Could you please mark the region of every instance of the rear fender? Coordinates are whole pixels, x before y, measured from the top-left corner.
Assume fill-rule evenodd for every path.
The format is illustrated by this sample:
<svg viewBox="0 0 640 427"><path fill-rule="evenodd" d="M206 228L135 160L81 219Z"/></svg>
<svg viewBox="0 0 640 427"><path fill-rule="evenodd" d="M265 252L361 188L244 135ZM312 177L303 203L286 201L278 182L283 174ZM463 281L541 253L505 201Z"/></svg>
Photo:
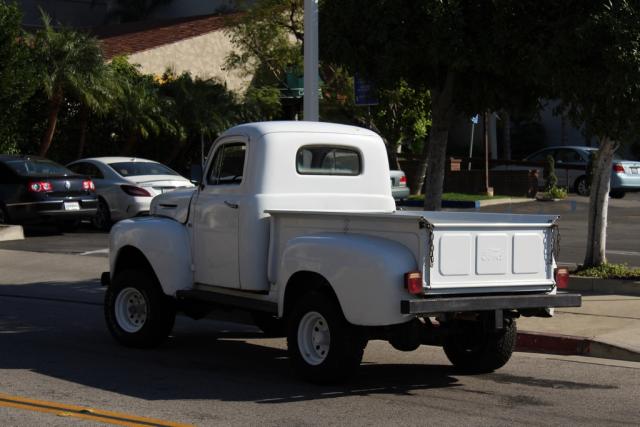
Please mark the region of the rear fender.
<svg viewBox="0 0 640 427"><path fill-rule="evenodd" d="M399 243L386 239L363 235L335 233L324 233L318 235L298 237L289 241L283 253L280 265L278 283L279 317L284 315L284 296L291 277L297 272L313 272L325 278L336 295L346 319L354 325L373 326L396 324L408 321L413 316L400 314L400 301L411 296L404 288L404 273L418 270L416 261L410 250Z"/></svg>
<svg viewBox="0 0 640 427"><path fill-rule="evenodd" d="M128 247L136 248L143 254L152 268L165 294L174 296L178 290L189 289L193 286L193 274L191 268L191 251L189 235L185 226L171 219L156 217L145 217L125 220L119 222L112 228L110 236L110 270L112 279L115 272L119 256L123 253L122 249Z"/></svg>

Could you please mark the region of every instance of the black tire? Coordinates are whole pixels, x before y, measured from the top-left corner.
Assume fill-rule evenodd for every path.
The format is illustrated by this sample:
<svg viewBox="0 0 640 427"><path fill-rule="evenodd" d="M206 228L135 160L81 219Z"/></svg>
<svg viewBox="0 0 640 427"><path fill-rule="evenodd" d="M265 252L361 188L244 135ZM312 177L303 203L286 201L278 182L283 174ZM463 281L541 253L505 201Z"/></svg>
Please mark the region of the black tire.
<svg viewBox="0 0 640 427"><path fill-rule="evenodd" d="M574 189L577 194L581 196L589 196L590 194L590 189L588 185L587 180L585 176L580 176L582 177L577 178L574 184Z"/></svg>
<svg viewBox="0 0 640 427"><path fill-rule="evenodd" d="M262 330L266 337L286 337L286 325L284 319L278 318L274 315L269 313L261 312L253 312L252 316L254 323L258 328Z"/></svg>
<svg viewBox="0 0 640 427"><path fill-rule="evenodd" d="M96 213L92 219L92 223L98 230L105 231L109 231L113 223L111 219L110 213L110 209L107 203L103 198L99 198L98 203L98 207Z"/></svg>
<svg viewBox="0 0 640 427"><path fill-rule="evenodd" d="M444 352L453 365L458 369L466 373L486 373L491 372L503 366L509 361L516 345L517 329L515 320L507 318L504 328L500 330L482 331L479 322L463 322L467 324L460 327L464 332L448 336L443 345Z"/></svg>
<svg viewBox="0 0 640 427"><path fill-rule="evenodd" d="M157 346L166 340L174 325L176 310L174 301L164 294L153 273L143 269L128 269L117 273L106 292L104 307L105 319L109 330L114 338L121 344L128 347L145 348ZM140 307L143 303L145 307Z"/></svg>
<svg viewBox="0 0 640 427"><path fill-rule="evenodd" d="M340 382L354 374L362 359L367 342L363 335L353 326L346 321L337 302L321 293L313 291L303 296L295 304L288 321L288 328L287 341L289 357L296 373L310 382L325 384ZM324 343L322 348L316 345L316 341L311 340L317 351L312 355L308 352L304 355L298 338L300 333L306 343L311 342L304 338L304 324L310 323L303 320L320 314L319 321L323 328L327 328L329 337L328 344ZM312 328L308 331L313 335L313 330L318 331L318 323L312 323ZM317 356L316 363L309 362L309 357Z"/></svg>
<svg viewBox="0 0 640 427"><path fill-rule="evenodd" d="M610 190L609 197L615 199L621 199L625 196L625 192L621 190Z"/></svg>
<svg viewBox="0 0 640 427"><path fill-rule="evenodd" d="M0 224L10 224L10 218L7 211L5 207L0 205Z"/></svg>

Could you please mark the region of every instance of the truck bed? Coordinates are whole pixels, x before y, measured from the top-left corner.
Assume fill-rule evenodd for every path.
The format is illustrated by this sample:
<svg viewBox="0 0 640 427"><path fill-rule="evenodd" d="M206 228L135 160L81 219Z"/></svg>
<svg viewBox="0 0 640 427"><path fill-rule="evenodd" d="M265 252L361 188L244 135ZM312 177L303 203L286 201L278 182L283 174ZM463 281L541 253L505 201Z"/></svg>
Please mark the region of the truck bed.
<svg viewBox="0 0 640 427"><path fill-rule="evenodd" d="M427 295L474 294L490 294L508 292L530 292L545 293L553 290L555 285L553 276L555 264L553 253L557 248L557 216L451 212L399 211L388 213L366 213L269 210L271 217L269 280L275 282L278 275L278 259L288 241L300 235L334 233L368 235L391 240L402 244L413 253L418 269L422 272L424 289Z"/></svg>

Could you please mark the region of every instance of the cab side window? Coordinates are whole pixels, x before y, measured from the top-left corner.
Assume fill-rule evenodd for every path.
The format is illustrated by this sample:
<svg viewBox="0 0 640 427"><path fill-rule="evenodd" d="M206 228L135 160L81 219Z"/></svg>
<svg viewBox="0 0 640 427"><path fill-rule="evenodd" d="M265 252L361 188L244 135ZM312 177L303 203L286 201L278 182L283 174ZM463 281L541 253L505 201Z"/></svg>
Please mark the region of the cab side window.
<svg viewBox="0 0 640 427"><path fill-rule="evenodd" d="M242 143L228 143L217 148L210 166L209 172L207 176L207 183L211 185L238 185L242 183L244 166L246 154L246 144Z"/></svg>

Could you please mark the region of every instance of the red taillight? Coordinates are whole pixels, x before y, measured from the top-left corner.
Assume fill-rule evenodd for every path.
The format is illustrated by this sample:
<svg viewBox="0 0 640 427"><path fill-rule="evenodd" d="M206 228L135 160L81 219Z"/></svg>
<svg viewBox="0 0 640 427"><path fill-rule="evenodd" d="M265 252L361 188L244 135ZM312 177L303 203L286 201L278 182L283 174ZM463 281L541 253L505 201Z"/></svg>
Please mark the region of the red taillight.
<svg viewBox="0 0 640 427"><path fill-rule="evenodd" d="M557 268L556 271L555 278L556 284L559 289L566 289L568 288L569 278L570 277L568 269L564 268Z"/></svg>
<svg viewBox="0 0 640 427"><path fill-rule="evenodd" d="M82 186L83 190L88 191L93 191L95 190L95 186L92 180L85 180L82 182Z"/></svg>
<svg viewBox="0 0 640 427"><path fill-rule="evenodd" d="M404 175L400 177L399 182L400 186L406 186L407 184L407 180L406 175L405 177Z"/></svg>
<svg viewBox="0 0 640 427"><path fill-rule="evenodd" d="M46 181L39 181L35 182L29 182L27 188L28 186L28 191L37 193L42 192L51 192L53 191L53 187L51 183Z"/></svg>
<svg viewBox="0 0 640 427"><path fill-rule="evenodd" d="M405 274L405 287L407 291L411 294L415 295L423 293L422 276L420 272L409 272Z"/></svg>
<svg viewBox="0 0 640 427"><path fill-rule="evenodd" d="M138 187L129 185L121 185L122 190L127 194L132 196L139 197L151 197L151 195L148 191L143 188Z"/></svg>
<svg viewBox="0 0 640 427"><path fill-rule="evenodd" d="M623 173L625 172L624 168L622 164L617 164L617 163L613 165L613 171L616 173Z"/></svg>

